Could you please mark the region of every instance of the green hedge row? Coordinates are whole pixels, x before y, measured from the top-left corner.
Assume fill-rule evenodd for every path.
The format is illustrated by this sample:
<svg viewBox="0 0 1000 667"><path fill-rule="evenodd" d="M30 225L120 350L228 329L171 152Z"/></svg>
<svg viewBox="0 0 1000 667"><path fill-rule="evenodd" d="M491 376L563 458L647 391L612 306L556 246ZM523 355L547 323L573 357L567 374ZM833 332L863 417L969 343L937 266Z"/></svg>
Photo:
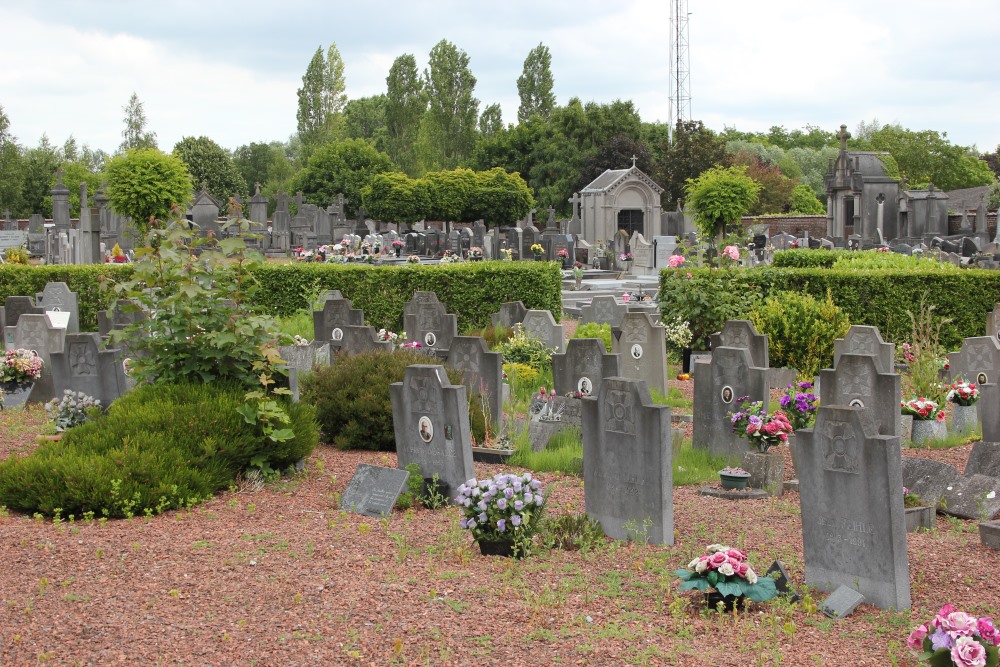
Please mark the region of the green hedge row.
<svg viewBox="0 0 1000 667"><path fill-rule="evenodd" d="M287 316L307 306L308 295L318 290L337 289L364 311L368 322L374 327L402 328L403 308L416 291L434 291L452 314L458 314L459 331L489 326L491 315L506 301L521 300L527 308L550 310L558 320L561 314L561 271L555 262L484 262L441 265L376 266L357 264L340 265L313 263L287 264L269 263L254 273L261 287L255 304L272 315ZM73 265L27 266L1 265L0 270L0 304L11 295L32 295L41 292L47 282L65 282L80 300L80 323L82 331L96 331L97 312L106 308L113 294L98 287L102 279L125 280L132 270L126 265Z"/></svg>
<svg viewBox="0 0 1000 667"><path fill-rule="evenodd" d="M865 271L834 269L796 269L770 266L744 270L689 269L664 269L660 276L661 309L665 317L680 316L692 323L692 329L717 331L726 318L745 316L763 298L774 292L783 290L809 293L821 301L829 288L835 303L849 315L852 324L877 326L886 342L910 341L912 329L909 313L918 314L922 295L934 306L937 317L950 320L941 328L941 342L949 350L959 350L964 338L985 335L986 316L1000 299L1000 271L969 269L956 272L883 270ZM730 304L734 299L742 303L743 313L728 312L722 318L720 304Z"/></svg>

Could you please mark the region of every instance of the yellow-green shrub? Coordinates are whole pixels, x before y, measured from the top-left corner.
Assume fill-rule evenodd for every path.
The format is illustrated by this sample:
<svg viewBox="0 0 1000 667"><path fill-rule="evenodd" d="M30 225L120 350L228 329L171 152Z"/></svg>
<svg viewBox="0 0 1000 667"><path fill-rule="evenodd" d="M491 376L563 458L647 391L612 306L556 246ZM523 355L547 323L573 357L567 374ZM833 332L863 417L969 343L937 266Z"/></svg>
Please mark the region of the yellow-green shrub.
<svg viewBox="0 0 1000 667"><path fill-rule="evenodd" d="M849 318L833 301L830 293L821 301L808 294L782 291L768 297L761 306L751 312L749 317L759 332L768 335L770 366L775 367L787 366L796 368L802 374L808 377L816 376L821 368L832 367L835 339L844 337L851 326Z"/></svg>

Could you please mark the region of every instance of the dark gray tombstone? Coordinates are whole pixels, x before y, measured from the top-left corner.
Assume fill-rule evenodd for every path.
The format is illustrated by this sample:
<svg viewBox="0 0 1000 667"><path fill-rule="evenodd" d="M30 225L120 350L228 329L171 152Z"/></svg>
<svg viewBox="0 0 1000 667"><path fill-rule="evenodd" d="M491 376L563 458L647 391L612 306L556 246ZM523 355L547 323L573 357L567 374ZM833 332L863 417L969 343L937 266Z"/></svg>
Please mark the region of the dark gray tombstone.
<svg viewBox="0 0 1000 667"><path fill-rule="evenodd" d="M105 408L127 391L127 379L120 359L121 351L115 348L101 349L101 336L96 333L74 333L66 334L63 351L50 353L55 397L61 396L65 390L81 392L100 401Z"/></svg>
<svg viewBox="0 0 1000 667"><path fill-rule="evenodd" d="M668 387L667 364L667 355L663 325L656 322L648 313L629 312L624 317L620 326L620 335L612 338L612 352L619 354L622 375L630 379L644 381L650 390L654 389L666 396Z"/></svg>
<svg viewBox="0 0 1000 667"><path fill-rule="evenodd" d="M894 354L895 344L884 342L877 327L857 325L852 325L844 339L836 339L834 345L834 367L836 367L841 355L847 353L860 356L866 356L874 358L879 373L895 373L895 367Z"/></svg>
<svg viewBox="0 0 1000 667"><path fill-rule="evenodd" d="M62 282L50 282L45 285L43 292L36 294L36 304L42 307L44 311L67 312L71 314L66 328L68 334L79 333L79 310L78 295L70 290L67 284Z"/></svg>
<svg viewBox="0 0 1000 667"><path fill-rule="evenodd" d="M418 342L424 347L437 354L446 355L454 338L457 334L457 315L447 313L446 305L439 301L435 293L427 291L416 291L411 301L404 305L404 327L410 340Z"/></svg>
<svg viewBox="0 0 1000 667"><path fill-rule="evenodd" d="M448 352L447 365L463 372L463 383L471 395L481 397L493 426L493 433L501 433L503 413L503 383L502 354L498 352L490 352L483 338L471 336L456 336L453 340Z"/></svg>
<svg viewBox="0 0 1000 667"><path fill-rule="evenodd" d="M879 435L871 409L824 404L819 409L815 427L797 432L798 466L806 578L806 584L830 593L843 584L863 595L868 602L882 609L906 610L911 606L905 520L903 503L900 440L899 436Z"/></svg>
<svg viewBox="0 0 1000 667"><path fill-rule="evenodd" d="M343 297L339 290L330 290L328 293L321 309L313 311L314 329L314 338L319 341L330 342L333 350L340 348L345 326L360 326L364 324L364 314L362 310L353 308L352 301Z"/></svg>
<svg viewBox="0 0 1000 667"><path fill-rule="evenodd" d="M951 465L923 457L905 456L902 460L902 474L903 486L920 497L924 504L936 508L939 500L947 488L959 478L959 472Z"/></svg>
<svg viewBox="0 0 1000 667"><path fill-rule="evenodd" d="M364 464L358 464L355 472L340 499L339 509L367 516L378 517L386 517L390 515L400 494L408 485L409 471Z"/></svg>
<svg viewBox="0 0 1000 667"><path fill-rule="evenodd" d="M204 183L201 190L195 194L194 200L190 209L191 219L200 229L203 232L210 232L217 233L221 230L218 220L221 206L219 201L217 200L208 192Z"/></svg>
<svg viewBox="0 0 1000 667"><path fill-rule="evenodd" d="M823 614L831 618L840 619L850 615L859 605L865 601L865 597L848 586L841 585L829 596L825 599L821 605L821 610Z"/></svg>
<svg viewBox="0 0 1000 667"><path fill-rule="evenodd" d="M942 513L964 519L983 521L987 521L1000 516L1000 479L980 474L973 474L966 476L960 477L947 487L942 495L940 509Z"/></svg>
<svg viewBox="0 0 1000 667"><path fill-rule="evenodd" d="M969 382L980 384L995 383L1000 372L1000 343L995 336L969 337L964 340L961 351L949 353L950 375L959 376Z"/></svg>
<svg viewBox="0 0 1000 667"><path fill-rule="evenodd" d="M858 407L871 411L880 435L901 436L901 415L899 407L901 398L901 377L895 373L880 373L875 356L861 356L845 352L838 360L836 369L823 369L820 375L820 404Z"/></svg>
<svg viewBox="0 0 1000 667"><path fill-rule="evenodd" d="M964 474L967 476L975 474L980 474L1000 479L1000 442L981 441L974 443L972 451L969 457Z"/></svg>
<svg viewBox="0 0 1000 667"><path fill-rule="evenodd" d="M402 469L412 463L419 464L423 478L430 478L437 474L440 483L447 485L449 498L455 499L459 485L475 476L472 458L467 393L463 385L451 385L442 365L414 365L408 367L402 383L393 383L390 387L398 465Z"/></svg>
<svg viewBox="0 0 1000 667"><path fill-rule="evenodd" d="M565 353L552 354L552 368L554 389L557 394L564 395L573 392L579 392L585 395L597 395L605 378L620 376L620 366L619 355L607 353L604 342L595 338L574 338L569 341Z"/></svg>
<svg viewBox="0 0 1000 667"><path fill-rule="evenodd" d="M102 337L109 336L113 330L125 330L133 324L144 321L146 317L145 313L139 309L138 305L128 300L118 300L110 310L97 311L98 332Z"/></svg>
<svg viewBox="0 0 1000 667"><path fill-rule="evenodd" d="M713 350L710 363L692 363L695 385L693 415L693 447L701 449L707 449L716 455L741 456L749 449L746 441L737 437L732 431L729 413L738 410L740 397L747 396L752 401L769 401L768 369L754 366L748 348L719 347Z"/></svg>
<svg viewBox="0 0 1000 667"><path fill-rule="evenodd" d="M541 341L549 349L553 349L558 353L562 353L565 349L564 328L562 324L556 324L551 312L544 310L527 310L521 323L526 335Z"/></svg>
<svg viewBox="0 0 1000 667"><path fill-rule="evenodd" d="M46 316L41 314L23 314L14 327L6 327L6 337L10 342L7 348L34 350L42 360L43 365L40 377L35 381L29 402L44 403L56 396L55 392L52 369L51 353L63 351L66 334L66 329L52 327Z"/></svg>
<svg viewBox="0 0 1000 667"><path fill-rule="evenodd" d="M710 340L713 349L720 347L731 347L747 349L750 353L753 366L764 368L769 367L768 337L764 334L759 334L751 322L747 320L727 320L721 331L711 335Z"/></svg>
<svg viewBox="0 0 1000 667"><path fill-rule="evenodd" d="M15 327L22 315L31 314L40 315L44 315L44 308L35 305L34 301L31 297L25 296L10 296L5 299L3 323L6 328ZM13 339L5 338L5 343L9 346L13 341Z"/></svg>
<svg viewBox="0 0 1000 667"><path fill-rule="evenodd" d="M796 237L786 232L783 232L771 237L770 243L775 251L792 249L792 244L796 243Z"/></svg>
<svg viewBox="0 0 1000 667"><path fill-rule="evenodd" d="M992 382L979 384L981 396L977 404L977 413L981 422L982 430L982 441L987 442L1000 442L1000 390L994 379Z"/></svg>
<svg viewBox="0 0 1000 667"><path fill-rule="evenodd" d="M494 326L501 326L511 328L523 321L527 311L522 301L514 301L501 304L499 312L491 315L491 321Z"/></svg>
<svg viewBox="0 0 1000 667"><path fill-rule="evenodd" d="M600 523L606 535L616 539L638 538L638 533L643 532L652 544L672 545L674 541L672 490L672 459L670 407L653 405L645 383L618 377L603 380L595 397L584 399L582 419L585 503L587 514Z"/></svg>
<svg viewBox="0 0 1000 667"><path fill-rule="evenodd" d="M334 330L335 335L341 336L338 340L331 340L331 347L336 343L336 348L341 354L349 356L366 353L377 350L386 351L392 351L392 343L388 341L382 341L378 339L376 330L372 326L362 325L345 325Z"/></svg>
<svg viewBox="0 0 1000 667"><path fill-rule="evenodd" d="M629 308L624 304L619 304L614 296L606 295L602 296L595 296L589 305L581 307L581 315L580 324L595 323L601 324L606 323L617 329Z"/></svg>
<svg viewBox="0 0 1000 667"><path fill-rule="evenodd" d="M784 565L781 561L775 560L764 575L775 580L775 588L779 595L787 598L790 603L794 603L799 601L800 597L791 586L791 580L786 571Z"/></svg>

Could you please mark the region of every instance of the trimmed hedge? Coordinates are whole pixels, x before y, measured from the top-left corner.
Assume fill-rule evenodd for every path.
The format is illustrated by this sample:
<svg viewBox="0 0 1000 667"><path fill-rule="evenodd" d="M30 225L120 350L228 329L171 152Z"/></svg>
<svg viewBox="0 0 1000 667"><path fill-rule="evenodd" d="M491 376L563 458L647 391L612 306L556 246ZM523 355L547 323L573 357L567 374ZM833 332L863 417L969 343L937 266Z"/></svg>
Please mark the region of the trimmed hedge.
<svg viewBox="0 0 1000 667"><path fill-rule="evenodd" d="M341 265L313 263L283 264L269 263L253 273L262 287L255 305L275 316L287 316L307 306L308 295L316 290L337 289L358 308L364 309L367 322L377 328L402 329L403 308L416 291L434 291L450 312L458 314L459 331L490 326L490 317L505 301L521 300L527 308L549 310L558 321L562 311L560 267L554 262L520 262L484 261L441 265L382 266L358 264ZM65 282L80 300L80 323L82 331L96 331L97 312L107 307L113 297L112 291L98 289L102 279L125 280L131 275L131 267L124 265L67 265L29 266L1 265L0 270L0 305L7 296L37 294L47 282Z"/></svg>
<svg viewBox="0 0 1000 667"><path fill-rule="evenodd" d="M910 341L912 326L908 311L917 314L921 295L926 294L928 303L936 307L936 316L952 320L941 329L941 344L949 350L959 350L964 338L985 335L986 316L1000 299L1000 270L966 269L956 272L887 270L865 271L834 269L795 269L770 266L731 271L697 268L688 270L666 269L660 273L661 310L664 317L680 316L689 321L705 319L691 305L718 300L718 294L739 295L758 293L765 297L779 291L806 292L823 301L829 288L837 306L847 313L852 324L877 326L886 342ZM748 309L735 315L745 318L749 313ZM684 294L683 298L671 299L671 294Z"/></svg>

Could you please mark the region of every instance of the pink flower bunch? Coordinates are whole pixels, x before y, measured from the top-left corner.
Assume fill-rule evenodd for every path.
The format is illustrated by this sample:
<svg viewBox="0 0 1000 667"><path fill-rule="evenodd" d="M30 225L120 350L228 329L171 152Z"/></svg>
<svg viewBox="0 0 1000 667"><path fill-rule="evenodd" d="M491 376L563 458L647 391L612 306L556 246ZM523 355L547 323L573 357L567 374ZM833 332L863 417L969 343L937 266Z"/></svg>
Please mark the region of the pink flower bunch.
<svg viewBox="0 0 1000 667"><path fill-rule="evenodd" d="M696 573L704 575L712 571L717 571L719 575L727 577L738 577L744 579L751 585L755 584L757 580L757 575L747 564L747 555L739 549L734 549L719 543L707 546L705 554L696 558L687 566Z"/></svg>
<svg viewBox="0 0 1000 667"><path fill-rule="evenodd" d="M944 411L940 410L938 404L931 400L922 397L905 401L901 401L901 413L905 415L909 414L913 416L915 420L931 420L944 421L945 417Z"/></svg>
<svg viewBox="0 0 1000 667"><path fill-rule="evenodd" d="M43 362L34 350L20 349L7 350L0 359L0 381L9 382L30 382L40 378Z"/></svg>
<svg viewBox="0 0 1000 667"><path fill-rule="evenodd" d="M759 451L766 452L770 447L787 441L788 435L793 433L794 429L785 412L779 410L769 414L764 410L763 401L750 402L748 397L739 397L739 407L737 411L729 414L732 429L738 436L747 438L752 446Z"/></svg>
<svg viewBox="0 0 1000 667"><path fill-rule="evenodd" d="M724 248L722 252L722 256L734 261L740 260L740 254L738 248L735 246L729 245Z"/></svg>
<svg viewBox="0 0 1000 667"><path fill-rule="evenodd" d="M950 385L946 398L950 402L954 403L961 406L972 406L979 398L980 394L978 386L974 383L970 383L959 381Z"/></svg>
<svg viewBox="0 0 1000 667"><path fill-rule="evenodd" d="M907 643L911 651L934 664L950 664L956 667L985 667L988 663L996 665L997 647L1000 643L1000 632L994 624L991 618L976 618L963 611L957 610L950 604L946 604L934 619L917 627L909 636ZM944 658L951 658L949 663L940 662Z"/></svg>
<svg viewBox="0 0 1000 667"><path fill-rule="evenodd" d="M681 255L671 255L668 261L668 266L671 268L676 268L682 265L686 262L686 258Z"/></svg>

